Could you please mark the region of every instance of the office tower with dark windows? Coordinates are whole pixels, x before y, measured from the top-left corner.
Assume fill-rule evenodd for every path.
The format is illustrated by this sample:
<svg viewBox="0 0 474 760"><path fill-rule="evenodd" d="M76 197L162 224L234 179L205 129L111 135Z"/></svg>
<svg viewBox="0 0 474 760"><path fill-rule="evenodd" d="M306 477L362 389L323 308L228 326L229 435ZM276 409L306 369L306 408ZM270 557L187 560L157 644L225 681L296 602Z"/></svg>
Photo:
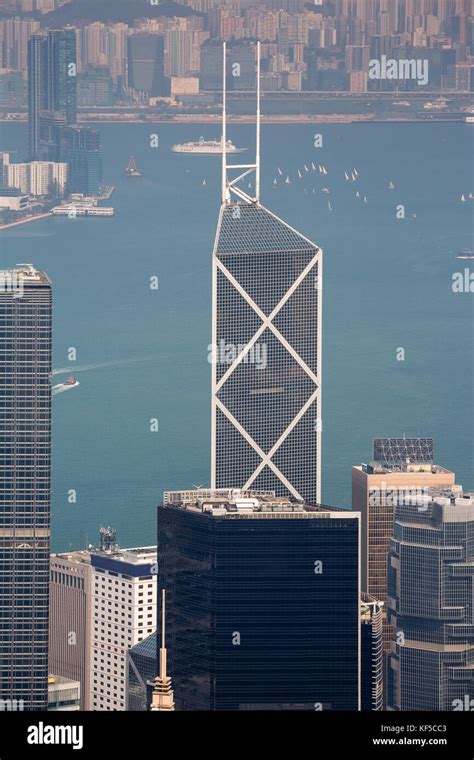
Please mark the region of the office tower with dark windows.
<svg viewBox="0 0 474 760"><path fill-rule="evenodd" d="M48 277L30 265L21 265L15 269L0 272L0 600L0 698L3 704L22 701L25 710L46 710L48 701L48 607L50 528L51 453L52 288Z"/></svg>
<svg viewBox="0 0 474 760"><path fill-rule="evenodd" d="M384 668L383 637L383 619L382 614L383 604L370 595L363 592L361 596L361 711L383 711L384 699Z"/></svg>
<svg viewBox="0 0 474 760"><path fill-rule="evenodd" d="M40 114L47 106L47 90L46 86L47 74L47 38L41 35L32 35L29 40L28 45L28 118L29 140L29 154L30 160L36 160L39 156L40 130Z"/></svg>
<svg viewBox="0 0 474 760"><path fill-rule="evenodd" d="M260 81L258 64L256 160L254 164L229 163L223 150L222 197L212 261L212 405L211 486L273 491L311 504L320 503L321 435L321 378L322 250L260 203ZM238 183L254 172L253 196ZM223 144L227 142L226 121L226 100L224 86ZM260 65L259 44L257 58Z"/></svg>
<svg viewBox="0 0 474 760"><path fill-rule="evenodd" d="M75 124L77 120L77 82L76 59L76 30L72 28L61 29L48 32L47 73L47 110L64 113L68 124Z"/></svg>
<svg viewBox="0 0 474 760"><path fill-rule="evenodd" d="M65 115L66 124L75 124L77 120L77 83L76 60L76 30L71 29L49 31L47 35L33 35L28 42L28 108L30 159L34 160L40 157L40 118L42 110Z"/></svg>
<svg viewBox="0 0 474 760"><path fill-rule="evenodd" d="M168 672L172 679L176 710L356 710L360 708L360 641L359 514L325 507L312 507L269 492L244 492L237 489L202 490L168 492L158 512L159 589L166 589L166 644L168 651Z"/></svg>
<svg viewBox="0 0 474 760"><path fill-rule="evenodd" d="M61 140L60 155L67 164L67 189L69 193L81 193L85 195L97 195L101 193L102 179L102 156L99 132L89 127L80 126L69 126L61 131Z"/></svg>
<svg viewBox="0 0 474 760"><path fill-rule="evenodd" d="M128 80L129 86L138 92L144 93L147 97L154 96L162 96L167 94L167 81L164 75L164 36L159 34L138 33L128 36Z"/></svg>
<svg viewBox="0 0 474 760"><path fill-rule="evenodd" d="M433 456L433 440L428 438L383 438L373 440L373 457L369 462L352 468L352 509L361 512L361 522L362 540L361 545L362 589L384 603L387 595L387 557L393 530L393 518L395 505L414 495L421 495L431 488L451 487L456 482L454 473L434 463ZM386 621L387 613L384 606L384 643L385 651L389 651L392 632Z"/></svg>
<svg viewBox="0 0 474 760"><path fill-rule="evenodd" d="M388 708L394 710L449 711L473 711L474 705L474 494L463 493L461 485L451 489L439 490L397 506L388 562L388 589L387 606L394 632L389 661Z"/></svg>

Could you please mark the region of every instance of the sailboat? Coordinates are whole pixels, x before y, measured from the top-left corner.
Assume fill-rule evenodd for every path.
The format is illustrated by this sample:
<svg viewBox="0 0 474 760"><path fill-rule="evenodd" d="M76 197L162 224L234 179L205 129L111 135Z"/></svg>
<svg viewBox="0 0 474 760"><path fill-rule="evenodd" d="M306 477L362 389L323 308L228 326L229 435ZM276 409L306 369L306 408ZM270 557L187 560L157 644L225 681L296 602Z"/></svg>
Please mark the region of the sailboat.
<svg viewBox="0 0 474 760"><path fill-rule="evenodd" d="M344 172L345 177L346 181L349 181L350 178L349 177L347 173L348 172Z"/></svg>
<svg viewBox="0 0 474 760"><path fill-rule="evenodd" d="M473 200L474 198L474 196L472 192L470 192L468 196L469 199Z"/></svg>
<svg viewBox="0 0 474 760"><path fill-rule="evenodd" d="M356 191L356 197L360 197L360 192L358 191Z"/></svg>
<svg viewBox="0 0 474 760"><path fill-rule="evenodd" d="M312 188L312 194L315 194L315 188Z"/></svg>
<svg viewBox="0 0 474 760"><path fill-rule="evenodd" d="M329 200L328 203L328 208L331 212L333 210L331 206L331 204Z"/></svg>
<svg viewBox="0 0 474 760"><path fill-rule="evenodd" d="M352 172L351 177L351 178L354 183L357 179L356 175L353 173Z"/></svg>
<svg viewBox="0 0 474 760"><path fill-rule="evenodd" d="M276 186L277 184L277 182L276 177L273 181L273 185Z"/></svg>
<svg viewBox="0 0 474 760"><path fill-rule="evenodd" d="M140 172L138 171L135 160L133 156L130 156L128 164L124 171L127 176L132 177L140 177L142 176Z"/></svg>
<svg viewBox="0 0 474 760"><path fill-rule="evenodd" d="M391 180L388 187L388 188L392 190L395 187L393 182Z"/></svg>
<svg viewBox="0 0 474 760"><path fill-rule="evenodd" d="M330 192L329 188L325 187L323 187L322 189L321 187L321 192L329 194Z"/></svg>
<svg viewBox="0 0 474 760"><path fill-rule="evenodd" d="M461 202L464 202L462 203L466 202L466 199L464 194L462 194L461 197Z"/></svg>
<svg viewBox="0 0 474 760"><path fill-rule="evenodd" d="M321 165L318 165L319 171L320 173L324 173L323 172Z"/></svg>
<svg viewBox="0 0 474 760"><path fill-rule="evenodd" d="M285 180L286 185L287 184L290 184L290 182L291 184L290 179L288 175Z"/></svg>
<svg viewBox="0 0 474 760"><path fill-rule="evenodd" d="M353 172L357 179L358 175L359 176L356 168L355 169L354 167Z"/></svg>
<svg viewBox="0 0 474 760"><path fill-rule="evenodd" d="M322 170L322 172L325 176L328 173L326 168L323 165Z"/></svg>
<svg viewBox="0 0 474 760"><path fill-rule="evenodd" d="M304 164L304 168L307 173L309 170L306 164Z"/></svg>
<svg viewBox="0 0 474 760"><path fill-rule="evenodd" d="M312 170L315 171L316 171L316 167L314 163L315 162L311 162Z"/></svg>
<svg viewBox="0 0 474 760"><path fill-rule="evenodd" d="M282 175L282 172L280 168L278 166L277 169L280 175Z"/></svg>
<svg viewBox="0 0 474 760"><path fill-rule="evenodd" d="M206 179L204 179L202 183L203 186L206 186Z"/></svg>
<svg viewBox="0 0 474 760"><path fill-rule="evenodd" d="M299 169L298 170L298 175L301 180L302 176L302 175Z"/></svg>
<svg viewBox="0 0 474 760"><path fill-rule="evenodd" d="M367 198L368 197L364 196L364 203L365 203L369 202L367 200Z"/></svg>

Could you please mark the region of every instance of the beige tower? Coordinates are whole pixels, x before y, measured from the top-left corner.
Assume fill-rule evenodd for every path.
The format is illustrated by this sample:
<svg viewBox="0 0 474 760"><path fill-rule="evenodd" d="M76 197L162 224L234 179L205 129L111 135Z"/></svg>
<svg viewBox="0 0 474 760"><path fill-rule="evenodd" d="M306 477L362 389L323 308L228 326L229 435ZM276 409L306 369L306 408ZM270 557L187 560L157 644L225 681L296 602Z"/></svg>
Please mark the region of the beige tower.
<svg viewBox="0 0 474 760"><path fill-rule="evenodd" d="M387 558L390 539L392 535L394 506L410 498L420 498L420 508L423 509L422 500L428 489L451 489L455 482L455 473L429 461L414 461L423 459L428 460L430 455L424 455L421 448L417 448L413 442L431 439L377 439L386 442L385 451L392 453L382 456L375 452L377 458L383 458L389 461L373 461L352 468L352 510L361 512L361 570L362 590L372 595L381 602L386 602L387 594ZM384 648L388 652L391 636L391 628L384 622ZM386 620L386 604L383 611Z"/></svg>
<svg viewBox="0 0 474 760"><path fill-rule="evenodd" d="M165 615L165 591L163 588L162 595L162 644L160 649L159 666L159 675L155 678L150 711L175 711L174 697L171 679L167 674L166 626Z"/></svg>

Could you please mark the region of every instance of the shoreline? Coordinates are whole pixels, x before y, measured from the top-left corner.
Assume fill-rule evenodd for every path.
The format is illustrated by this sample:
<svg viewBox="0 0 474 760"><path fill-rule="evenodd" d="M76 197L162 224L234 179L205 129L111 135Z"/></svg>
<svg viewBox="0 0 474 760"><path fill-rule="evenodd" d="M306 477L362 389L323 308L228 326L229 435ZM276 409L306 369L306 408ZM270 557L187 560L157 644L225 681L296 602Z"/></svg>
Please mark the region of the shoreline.
<svg viewBox="0 0 474 760"><path fill-rule="evenodd" d="M331 124L374 123L383 124L417 123L424 124L433 122L460 123L466 123L466 117L470 115L456 112L441 114L434 112L426 112L425 118L397 115L385 117L372 112L367 114L287 114L261 115L261 124ZM149 125L172 124L220 124L222 120L221 114L182 114L165 118L156 118L152 116L144 118L106 114L82 114L78 119L78 124L88 125L113 124L138 124ZM234 115L227 115L227 123L232 124L255 124L255 117L251 115ZM4 124L13 123L27 124L27 119L8 119L0 117L0 123Z"/></svg>
<svg viewBox="0 0 474 760"><path fill-rule="evenodd" d="M43 219L50 216L53 216L52 212L45 212L45 213L32 216L13 222L2 225L0 225L0 232L5 230L25 224L31 223L38 220Z"/></svg>

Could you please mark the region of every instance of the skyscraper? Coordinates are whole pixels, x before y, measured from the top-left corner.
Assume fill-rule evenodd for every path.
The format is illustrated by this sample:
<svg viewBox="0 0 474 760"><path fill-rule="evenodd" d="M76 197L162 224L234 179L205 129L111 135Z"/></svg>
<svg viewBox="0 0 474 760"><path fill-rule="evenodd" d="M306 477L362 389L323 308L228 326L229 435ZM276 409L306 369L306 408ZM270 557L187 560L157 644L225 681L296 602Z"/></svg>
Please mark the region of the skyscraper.
<svg viewBox="0 0 474 760"><path fill-rule="evenodd" d="M64 113L68 124L75 124L77 120L77 83L76 60L76 31L73 27L60 30L50 31L48 35L47 72L47 110Z"/></svg>
<svg viewBox="0 0 474 760"><path fill-rule="evenodd" d="M146 93L150 96L158 96L167 94L164 73L164 35L157 34L137 33L129 36L127 45L128 55L128 85L137 91Z"/></svg>
<svg viewBox="0 0 474 760"><path fill-rule="evenodd" d="M423 499L414 499L396 508L393 536L390 545L388 568L388 608L394 631L390 657L388 700L389 710L455 711L474 710L474 612L473 608L474 574L474 494L464 494L460 485L449 489L434 491Z"/></svg>
<svg viewBox="0 0 474 760"><path fill-rule="evenodd" d="M23 700L25 710L46 710L48 701L48 607L49 577L51 459L51 381L52 331L52 287L47 276L30 265L23 265L15 269L0 272L0 396L1 400L0 425L0 698L5 703Z"/></svg>
<svg viewBox="0 0 474 760"><path fill-rule="evenodd" d="M51 558L51 580L50 671L56 675L77 679L81 684L81 704L83 709L106 711L121 711L127 709L126 685L128 664L127 651L155 630L156 594L157 577L152 568L156 561L156 547L120 548L115 544L115 532L108 529L101 529L102 540L100 549L54 554Z"/></svg>
<svg viewBox="0 0 474 760"><path fill-rule="evenodd" d="M30 160L36 160L39 156L40 128L40 114L42 110L46 108L47 100L47 91L45 85L47 74L46 58L47 48L47 41L45 37L40 35L32 35L28 43L28 118L29 140L29 154Z"/></svg>
<svg viewBox="0 0 474 760"><path fill-rule="evenodd" d="M77 86L76 63L76 29L51 30L47 35L32 35L28 45L28 111L30 160L39 158L40 136L40 115L43 110L65 115L67 124L74 124L77 119Z"/></svg>
<svg viewBox="0 0 474 760"><path fill-rule="evenodd" d="M166 632L169 668L177 710L261 710L265 709L358 710L360 705L360 643L359 514L322 507L311 507L268 492L243 492L237 489L201 490L165 493L164 505L158 509L159 587L166 590Z"/></svg>
<svg viewBox="0 0 474 760"><path fill-rule="evenodd" d="M361 550L362 572L362 589L384 603L387 597L387 557L393 529L393 518L395 506L414 495L421 495L428 489L450 487L456 482L454 473L433 462L433 439L409 438L386 438L374 440L372 461L352 468L352 508L362 513L362 539ZM387 611L383 609L385 651L389 650L392 632L386 621Z"/></svg>
<svg viewBox="0 0 474 760"><path fill-rule="evenodd" d="M223 150L222 199L213 254L213 302L211 358L212 362L212 409L211 486L274 491L313 504L320 502L321 402L321 380L322 252L320 248L260 204L260 51L259 47L257 85L257 135L255 164L227 165L227 152ZM255 171L255 193L252 197L237 184ZM226 101L224 84L223 145L226 141ZM232 180L229 172L238 173ZM224 64L223 82L227 78Z"/></svg>

